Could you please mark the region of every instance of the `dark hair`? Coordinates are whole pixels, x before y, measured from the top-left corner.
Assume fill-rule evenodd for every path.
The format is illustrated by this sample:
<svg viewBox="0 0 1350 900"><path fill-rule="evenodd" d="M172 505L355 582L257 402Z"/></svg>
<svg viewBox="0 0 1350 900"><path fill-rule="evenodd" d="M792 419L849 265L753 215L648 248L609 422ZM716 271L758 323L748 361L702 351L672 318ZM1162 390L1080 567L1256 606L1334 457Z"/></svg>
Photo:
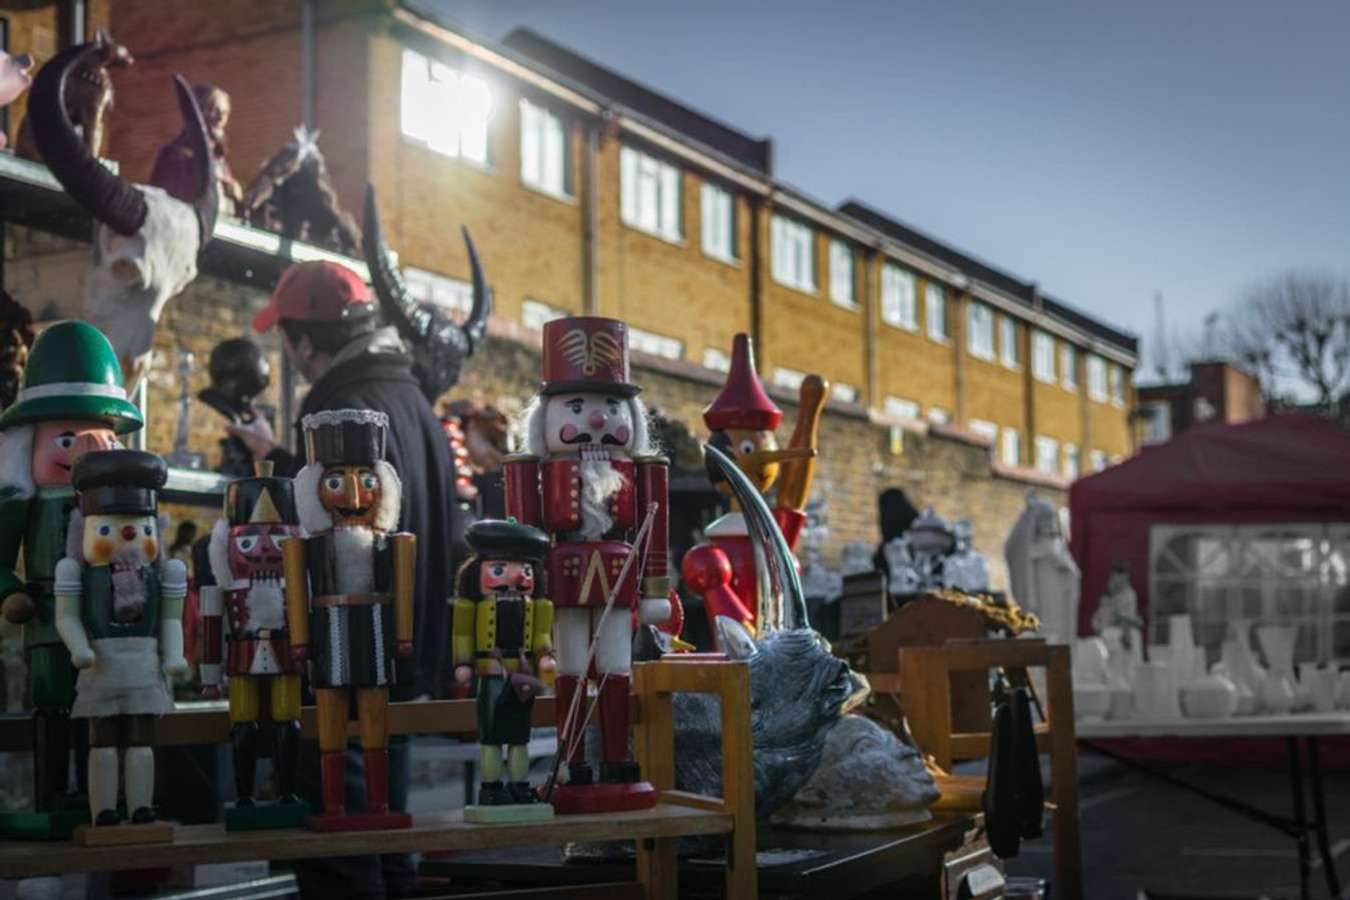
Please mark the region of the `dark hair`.
<svg viewBox="0 0 1350 900"><path fill-rule="evenodd" d="M284 318L280 320L280 326L286 337L293 344L297 344L302 336L307 336L310 342L317 351L331 356L336 354L353 340L376 330L380 319L375 315L367 315L356 318L337 321L304 321Z"/></svg>

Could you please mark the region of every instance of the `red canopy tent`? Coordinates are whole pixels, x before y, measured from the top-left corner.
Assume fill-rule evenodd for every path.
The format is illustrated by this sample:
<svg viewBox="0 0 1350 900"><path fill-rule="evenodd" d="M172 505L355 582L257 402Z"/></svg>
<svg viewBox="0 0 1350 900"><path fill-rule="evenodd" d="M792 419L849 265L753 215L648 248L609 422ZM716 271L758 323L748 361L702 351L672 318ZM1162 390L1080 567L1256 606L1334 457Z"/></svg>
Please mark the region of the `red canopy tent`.
<svg viewBox="0 0 1350 900"><path fill-rule="evenodd" d="M1167 443L1148 447L1130 460L1072 484L1070 491L1071 550L1083 573L1079 630L1085 634L1115 561L1127 562L1142 614L1147 618L1149 603L1149 527L1158 523L1240 523L1350 521L1350 432L1328 420L1301 414L1286 414L1235 425L1217 424L1188 430Z"/></svg>

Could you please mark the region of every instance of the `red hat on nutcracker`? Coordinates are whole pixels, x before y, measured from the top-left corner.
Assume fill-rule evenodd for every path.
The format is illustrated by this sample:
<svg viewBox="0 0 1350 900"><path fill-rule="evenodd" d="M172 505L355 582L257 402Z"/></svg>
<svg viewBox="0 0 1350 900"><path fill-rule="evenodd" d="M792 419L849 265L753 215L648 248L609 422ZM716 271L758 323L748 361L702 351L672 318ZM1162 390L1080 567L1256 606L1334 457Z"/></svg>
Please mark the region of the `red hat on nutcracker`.
<svg viewBox="0 0 1350 900"><path fill-rule="evenodd" d="M542 370L543 376L540 393L546 395L583 391L604 392L632 398L642 389L629 381L628 331L625 322L607 317L577 316L556 319L546 323L543 328Z"/></svg>
<svg viewBox="0 0 1350 900"><path fill-rule="evenodd" d="M734 336L730 367L726 381L720 393L703 412L704 421L710 430L742 429L752 431L773 431L780 424L783 414L766 393L756 372L751 339L746 333L739 333Z"/></svg>

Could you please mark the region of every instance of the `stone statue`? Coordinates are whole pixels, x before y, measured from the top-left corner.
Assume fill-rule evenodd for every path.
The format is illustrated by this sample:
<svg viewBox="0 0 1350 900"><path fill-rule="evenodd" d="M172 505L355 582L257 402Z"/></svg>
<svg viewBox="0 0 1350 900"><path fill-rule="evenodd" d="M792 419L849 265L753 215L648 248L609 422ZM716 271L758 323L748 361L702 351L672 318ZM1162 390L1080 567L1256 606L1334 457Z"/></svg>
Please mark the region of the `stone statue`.
<svg viewBox="0 0 1350 900"><path fill-rule="evenodd" d="M942 573L943 586L968 593L984 593L989 591L989 579L987 563L983 555L973 549L973 530L969 519L963 519L953 524L953 533L955 540L955 548L952 554L944 561Z"/></svg>
<svg viewBox="0 0 1350 900"><path fill-rule="evenodd" d="M1139 615L1137 595L1131 584L1128 564L1123 561L1116 561L1108 577L1106 589L1092 618L1092 630L1098 634L1105 634L1109 628L1120 628L1123 645L1127 650L1139 642L1143 623Z"/></svg>
<svg viewBox="0 0 1350 900"><path fill-rule="evenodd" d="M1078 632L1078 614L1080 594L1080 572L1069 552L1054 505L1032 492L1028 495L1026 508L1009 534L1004 546L1013 597L1020 606L1040 619L1042 633L1053 642L1072 643Z"/></svg>

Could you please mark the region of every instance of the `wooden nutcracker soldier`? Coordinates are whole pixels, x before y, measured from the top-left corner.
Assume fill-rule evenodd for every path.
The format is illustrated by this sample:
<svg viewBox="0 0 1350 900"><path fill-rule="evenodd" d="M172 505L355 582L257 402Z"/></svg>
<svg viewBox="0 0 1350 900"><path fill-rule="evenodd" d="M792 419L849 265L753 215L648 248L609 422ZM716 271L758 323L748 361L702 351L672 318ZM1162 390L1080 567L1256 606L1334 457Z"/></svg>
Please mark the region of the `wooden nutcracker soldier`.
<svg viewBox="0 0 1350 900"><path fill-rule="evenodd" d="M650 447L645 411L637 395L641 389L629 380L628 335L624 322L602 317L572 317L551 321L543 327L542 388L525 415L526 453L509 456L503 464L508 515L549 532L553 542L545 564L549 594L555 608L558 656L556 686L562 784L555 786L548 798L559 813L611 811L649 807L655 803L655 791L641 776L629 753L629 705L633 609L642 623L658 624L670 618L668 559L668 463ZM587 697L587 678L595 680L602 749L598 780L583 755L583 731L592 709Z"/></svg>
<svg viewBox="0 0 1350 900"><path fill-rule="evenodd" d="M321 410L302 419L308 461L294 480L299 521L308 536L283 542L283 567L292 659L310 662L310 680L317 702L323 811L307 820L309 827L322 832L411 827L410 815L390 810L388 800L388 694L394 679L394 658L411 659L413 652L413 589L416 536L394 532L400 513L402 483L385 457L389 417L372 409ZM359 722L367 800L366 812L348 813L344 807L347 725L353 692Z"/></svg>
<svg viewBox="0 0 1350 900"><path fill-rule="evenodd" d="M465 808L464 820L478 822L533 821L552 817L552 806L541 802L527 780L530 761L528 753L533 700L542 683L534 673L554 670L552 642L553 606L549 600L535 597L541 565L549 550L549 536L535 527L508 520L481 520L468 528L466 537L473 554L459 570L454 605L452 651L456 682L467 684L477 674L477 710L482 776L477 805ZM503 762L510 780L502 781ZM501 750L504 745L508 748L505 761Z"/></svg>
<svg viewBox="0 0 1350 900"><path fill-rule="evenodd" d="M165 483L168 468L159 456L140 450L115 449L86 451L75 463L72 478L80 503L67 535L67 554L55 569L56 627L79 673L72 718L90 719L89 799L94 825L82 834L87 843L171 841L172 827L158 822L153 800L154 784L153 719L173 709L168 677L186 674L181 618L188 577L184 562L164 556L157 518L157 493ZM118 813L119 751L129 824Z"/></svg>
<svg viewBox="0 0 1350 900"><path fill-rule="evenodd" d="M307 811L296 792L300 747L300 667L292 658L285 608L282 544L300 533L292 479L271 476L271 462L258 462L258 476L233 480L227 487L222 518L214 525L208 546L210 567L216 584L201 588L203 647L200 671L205 699L219 699L222 674L228 676L231 735L237 802L225 811L226 829L301 826ZM260 725L265 714L272 724L272 755L278 803L260 807L253 801Z"/></svg>
<svg viewBox="0 0 1350 900"><path fill-rule="evenodd" d="M117 447L117 436L141 428L141 412L127 400L116 355L104 335L84 322L66 321L47 328L33 344L16 401L0 417L0 598L6 620L23 625L33 711L34 791L36 811L0 810L0 836L30 839L68 839L74 826L88 819L88 803L68 790L74 749L76 771L84 773L83 728L77 734L69 722L77 675L55 625L54 569L66 551L66 532L76 498L70 479L77 449Z"/></svg>
<svg viewBox="0 0 1350 900"><path fill-rule="evenodd" d="M820 376L810 375L803 381L797 422L788 447L780 450L774 434L784 415L766 393L756 373L751 339L743 333L734 336L730 369L723 389L704 412L704 420L711 432L709 443L732 459L758 491L764 493L777 482L779 490L771 512L790 549L794 549L806 520L805 510L813 479L819 422L828 386ZM733 498L731 511L704 528L709 542L692 548L683 559L681 573L686 583L703 596L711 634L718 636L717 618L727 617L754 632L764 619L777 628L781 611L761 608L757 559L744 519ZM729 484L710 470L715 485L722 494L731 497Z"/></svg>

